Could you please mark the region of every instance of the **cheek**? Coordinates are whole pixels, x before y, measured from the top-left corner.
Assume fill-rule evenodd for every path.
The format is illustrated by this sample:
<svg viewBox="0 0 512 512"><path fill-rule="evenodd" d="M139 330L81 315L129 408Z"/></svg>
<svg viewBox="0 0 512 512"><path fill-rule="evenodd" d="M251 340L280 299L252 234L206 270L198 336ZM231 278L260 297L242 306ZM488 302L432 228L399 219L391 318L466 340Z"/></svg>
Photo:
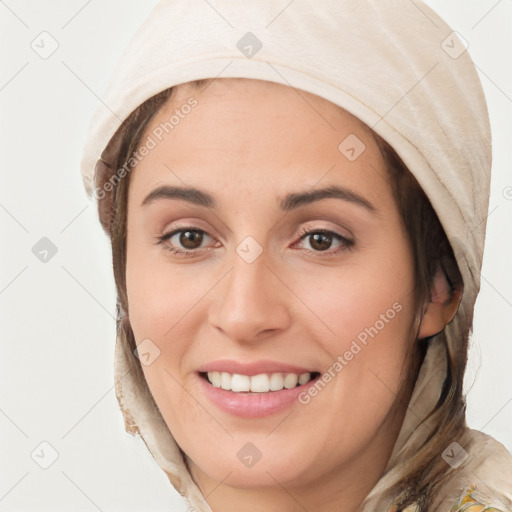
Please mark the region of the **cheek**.
<svg viewBox="0 0 512 512"><path fill-rule="evenodd" d="M149 386L158 403L188 404L190 398L183 390L178 382L183 383L189 376L191 366L190 355L194 346L193 342L201 337L198 332L207 316L207 293L214 286L216 277L207 269L201 273L189 265L171 265L162 248L149 246L134 237L132 244L128 243L126 274L129 319L137 345L145 340L149 340L156 345L156 351L159 355L149 366L141 365Z"/></svg>
<svg viewBox="0 0 512 512"><path fill-rule="evenodd" d="M396 247L356 259L348 266L341 268L322 268L294 275L294 289L299 297L303 297L310 312L305 312L312 325L315 315L326 332L325 341L334 351L342 349L347 342L358 337L363 338L366 330L376 324L379 331L397 332L409 328L413 313L413 302L414 278L412 266L407 251Z"/></svg>
<svg viewBox="0 0 512 512"><path fill-rule="evenodd" d="M143 251L134 242L133 247L128 246L127 269L126 276L130 323L137 345L150 347L150 352L158 355L148 365L142 364L142 369L152 395L166 417L172 419L166 423L175 436L176 418L174 411L187 411L187 421L205 421L203 417L197 417L200 413L188 393L184 392L183 383L185 379L184 370L190 341L194 336L194 326L190 324L190 313L194 305L205 292L199 286L184 278L179 271L170 271L164 257L155 258L150 250Z"/></svg>
<svg viewBox="0 0 512 512"><path fill-rule="evenodd" d="M322 398L308 397L317 401L318 413L330 403L339 403L353 412L354 426L366 424L370 431L389 411L401 391L402 381L413 340L411 335L415 316L413 265L408 246L403 238L394 244L380 244L378 251L367 253L347 268L322 270L325 279L317 271L304 274L296 278L294 289L299 296L307 298L305 302L310 305L312 312L306 310L308 330L317 329L314 336L330 361L324 371L330 389ZM359 407L364 402L365 408Z"/></svg>
<svg viewBox="0 0 512 512"><path fill-rule="evenodd" d="M130 322L137 341L142 337L149 337L153 336L158 339L164 339L169 334L177 320L185 315L189 309L194 298L201 293L202 289L201 283L190 279L190 271L187 279L180 268L171 268L160 246L150 246L146 241L139 241L134 237L132 242L128 243L127 250L126 281Z"/></svg>

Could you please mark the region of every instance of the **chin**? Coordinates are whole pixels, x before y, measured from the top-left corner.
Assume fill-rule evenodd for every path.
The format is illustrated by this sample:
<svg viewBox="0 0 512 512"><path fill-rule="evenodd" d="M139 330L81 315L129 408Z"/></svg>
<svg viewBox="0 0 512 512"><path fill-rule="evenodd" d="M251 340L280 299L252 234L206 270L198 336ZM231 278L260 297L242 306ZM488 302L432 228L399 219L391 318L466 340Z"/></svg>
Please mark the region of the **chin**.
<svg viewBox="0 0 512 512"><path fill-rule="evenodd" d="M238 435L228 443L222 445L217 444L216 449L212 451L212 444L205 450L193 449L189 457L198 470L214 482L221 482L232 487L244 489L259 489L281 485L305 485L321 468L315 469L315 458L310 456L306 455L307 442L303 449L298 442L285 446L286 440L276 436L272 443L265 439L268 433L257 436L242 436Z"/></svg>

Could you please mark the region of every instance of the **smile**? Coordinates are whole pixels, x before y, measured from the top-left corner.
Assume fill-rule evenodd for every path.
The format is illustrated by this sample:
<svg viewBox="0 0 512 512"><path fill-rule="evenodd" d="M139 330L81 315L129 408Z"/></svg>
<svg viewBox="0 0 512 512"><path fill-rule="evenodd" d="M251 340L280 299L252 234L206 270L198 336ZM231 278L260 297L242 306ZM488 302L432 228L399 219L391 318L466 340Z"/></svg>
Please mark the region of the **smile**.
<svg viewBox="0 0 512 512"><path fill-rule="evenodd" d="M213 372L202 373L203 378L206 378L213 387L236 393L244 393L255 394L282 391L284 389L291 389L306 384L318 375L316 372L295 373L283 373L277 372L268 374L264 373L252 376L235 373L212 371Z"/></svg>
<svg viewBox="0 0 512 512"><path fill-rule="evenodd" d="M317 381L320 376L319 372L306 367L301 367L273 361L257 361L250 363L243 363L231 360L214 361L201 367L196 372L202 392L208 401L223 412L233 416L244 418L262 418L289 409L298 403L298 396L305 391Z"/></svg>

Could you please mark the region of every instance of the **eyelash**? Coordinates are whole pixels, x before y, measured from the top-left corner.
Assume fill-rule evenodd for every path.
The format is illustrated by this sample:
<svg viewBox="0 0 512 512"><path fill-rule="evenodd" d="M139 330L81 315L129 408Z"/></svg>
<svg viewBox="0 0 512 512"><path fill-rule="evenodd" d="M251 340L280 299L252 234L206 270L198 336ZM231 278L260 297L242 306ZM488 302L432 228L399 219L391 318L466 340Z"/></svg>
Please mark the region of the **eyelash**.
<svg viewBox="0 0 512 512"><path fill-rule="evenodd" d="M307 252L318 254L321 258L325 255L331 256L344 251L352 250L355 242L333 231L325 229L311 229L303 228L298 235L300 241L311 235L320 233L330 235L335 239L336 239L343 244L337 249L333 251L328 250L324 251L317 251L306 249ZM166 242L176 234L188 231L191 231L204 234L210 236L205 231L192 226L182 227L171 232L159 236L157 244L163 244ZM187 257L193 257L197 255L198 249L192 250L185 250L172 247L167 247L166 249L173 254L180 255Z"/></svg>

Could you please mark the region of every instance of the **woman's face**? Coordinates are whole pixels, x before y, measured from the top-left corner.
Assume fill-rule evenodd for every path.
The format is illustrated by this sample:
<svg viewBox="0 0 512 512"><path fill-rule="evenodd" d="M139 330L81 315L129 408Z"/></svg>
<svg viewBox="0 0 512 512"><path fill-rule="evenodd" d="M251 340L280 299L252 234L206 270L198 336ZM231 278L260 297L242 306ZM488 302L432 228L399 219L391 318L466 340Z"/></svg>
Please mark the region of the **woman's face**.
<svg viewBox="0 0 512 512"><path fill-rule="evenodd" d="M288 490L305 488L334 474L349 488L370 488L382 473L405 414L400 402L415 316L413 263L411 250L394 198L382 156L369 129L350 114L320 97L270 82L244 79L222 79L213 81L204 91L180 86L175 97L151 121L142 140L148 150L139 151L140 160L130 178L127 230L127 286L130 322L142 355L143 370L152 394L174 438L190 459L194 476L211 490L222 480L224 486L255 488L285 486Z"/></svg>

